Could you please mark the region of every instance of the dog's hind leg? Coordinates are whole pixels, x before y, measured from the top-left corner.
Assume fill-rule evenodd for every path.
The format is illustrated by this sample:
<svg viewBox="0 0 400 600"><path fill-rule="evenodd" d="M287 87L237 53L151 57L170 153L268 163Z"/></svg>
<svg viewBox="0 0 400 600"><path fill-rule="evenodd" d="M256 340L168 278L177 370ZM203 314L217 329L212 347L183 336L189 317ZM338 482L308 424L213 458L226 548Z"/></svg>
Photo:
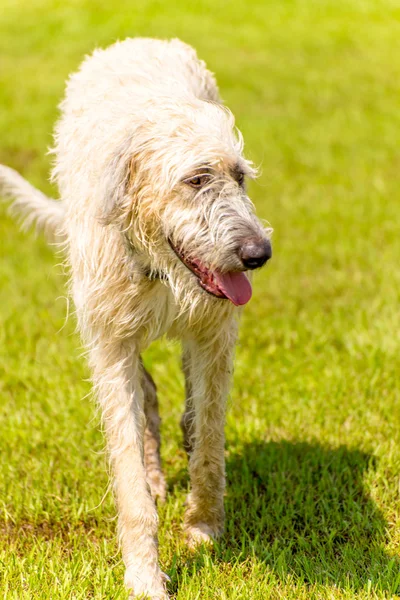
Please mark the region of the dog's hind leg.
<svg viewBox="0 0 400 600"><path fill-rule="evenodd" d="M231 377L233 352L236 335L234 323L231 329L215 339L188 342L185 349L189 353L191 396L191 401L194 412L193 430L190 436L191 450L189 466L191 489L187 501L187 509L185 515L185 527L189 545L194 546L200 543L209 541L222 533L224 524L224 506L223 501L225 486L224 430L226 402Z"/></svg>
<svg viewBox="0 0 400 600"><path fill-rule="evenodd" d="M160 434L160 426L161 420L159 414L159 409L156 386L152 377L142 364L143 375L142 382L144 397L144 409L146 420L146 426L144 436L144 460L145 464L147 481L149 485L153 499L164 502L166 497L166 482L162 470L160 452L161 437Z"/></svg>
<svg viewBox="0 0 400 600"><path fill-rule="evenodd" d="M193 448L194 424L194 418L195 416L192 396L193 392L191 383L190 362L190 354L189 350L184 348L182 359L182 368L185 380L185 405L184 412L181 419L180 424L183 435L183 446L189 458Z"/></svg>
<svg viewBox="0 0 400 600"><path fill-rule="evenodd" d="M168 597L165 586L165 577L158 566L157 532L158 520L156 508L147 483L143 454L143 441L145 426L144 399L142 380L143 373L138 350L133 342L102 336L98 334L90 348L90 359L95 386L102 411L104 424L115 481L115 493L118 511L118 532L125 568L125 582L127 587L132 590L132 597L144 597L154 600L166 600Z"/></svg>

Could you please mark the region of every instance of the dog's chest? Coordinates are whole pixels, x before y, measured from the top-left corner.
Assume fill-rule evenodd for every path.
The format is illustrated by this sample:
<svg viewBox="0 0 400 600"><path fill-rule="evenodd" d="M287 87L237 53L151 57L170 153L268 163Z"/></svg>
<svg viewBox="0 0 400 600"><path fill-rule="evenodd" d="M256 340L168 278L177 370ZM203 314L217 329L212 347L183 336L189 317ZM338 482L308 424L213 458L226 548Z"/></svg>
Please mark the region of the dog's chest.
<svg viewBox="0 0 400 600"><path fill-rule="evenodd" d="M149 343L167 334L173 327L179 312L171 290L162 280L146 281L147 284L141 288L140 297L140 301L135 312L131 317L135 320L140 319L146 332L146 340Z"/></svg>

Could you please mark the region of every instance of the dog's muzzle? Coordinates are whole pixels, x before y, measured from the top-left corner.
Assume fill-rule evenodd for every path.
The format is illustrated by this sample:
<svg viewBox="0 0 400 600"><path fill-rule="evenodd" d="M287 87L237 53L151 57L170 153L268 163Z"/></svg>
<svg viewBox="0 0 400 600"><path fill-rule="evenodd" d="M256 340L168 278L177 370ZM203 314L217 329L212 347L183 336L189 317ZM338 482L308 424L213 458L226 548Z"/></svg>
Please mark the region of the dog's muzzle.
<svg viewBox="0 0 400 600"><path fill-rule="evenodd" d="M246 304L250 299L252 295L252 290L250 282L244 271L250 269L254 269L262 266L270 258L272 253L270 242L265 239L247 239L242 243L237 252L243 267L243 269L225 272L216 269L210 270L200 259L187 256L181 245L175 245L169 237L168 243L175 254L188 270L190 270L197 279L201 288L210 294L220 299L229 299L234 305L239 306Z"/></svg>

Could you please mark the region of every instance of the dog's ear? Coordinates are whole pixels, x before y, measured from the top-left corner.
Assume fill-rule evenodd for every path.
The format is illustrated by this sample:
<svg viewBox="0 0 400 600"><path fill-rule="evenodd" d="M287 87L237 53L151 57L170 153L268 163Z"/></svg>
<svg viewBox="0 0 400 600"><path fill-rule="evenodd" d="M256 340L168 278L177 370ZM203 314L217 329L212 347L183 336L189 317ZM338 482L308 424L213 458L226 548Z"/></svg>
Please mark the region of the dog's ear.
<svg viewBox="0 0 400 600"><path fill-rule="evenodd" d="M102 194L102 200L100 208L100 215L101 221L105 224L109 224L114 223L124 218L124 214L131 205L132 201L133 182L135 177L136 170L135 166L136 162L132 149L131 139L129 138L120 146L108 164L101 182Z"/></svg>

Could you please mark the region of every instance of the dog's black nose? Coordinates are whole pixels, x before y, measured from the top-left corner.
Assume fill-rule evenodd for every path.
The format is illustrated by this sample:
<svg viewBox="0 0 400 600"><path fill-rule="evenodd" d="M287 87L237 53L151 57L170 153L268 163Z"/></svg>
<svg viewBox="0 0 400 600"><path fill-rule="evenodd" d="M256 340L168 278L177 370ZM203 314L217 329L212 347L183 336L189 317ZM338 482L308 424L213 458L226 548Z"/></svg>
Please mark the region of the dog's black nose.
<svg viewBox="0 0 400 600"><path fill-rule="evenodd" d="M239 251L239 256L243 264L246 269L255 269L263 266L272 256L272 250L270 241L265 239L251 239L244 242Z"/></svg>

